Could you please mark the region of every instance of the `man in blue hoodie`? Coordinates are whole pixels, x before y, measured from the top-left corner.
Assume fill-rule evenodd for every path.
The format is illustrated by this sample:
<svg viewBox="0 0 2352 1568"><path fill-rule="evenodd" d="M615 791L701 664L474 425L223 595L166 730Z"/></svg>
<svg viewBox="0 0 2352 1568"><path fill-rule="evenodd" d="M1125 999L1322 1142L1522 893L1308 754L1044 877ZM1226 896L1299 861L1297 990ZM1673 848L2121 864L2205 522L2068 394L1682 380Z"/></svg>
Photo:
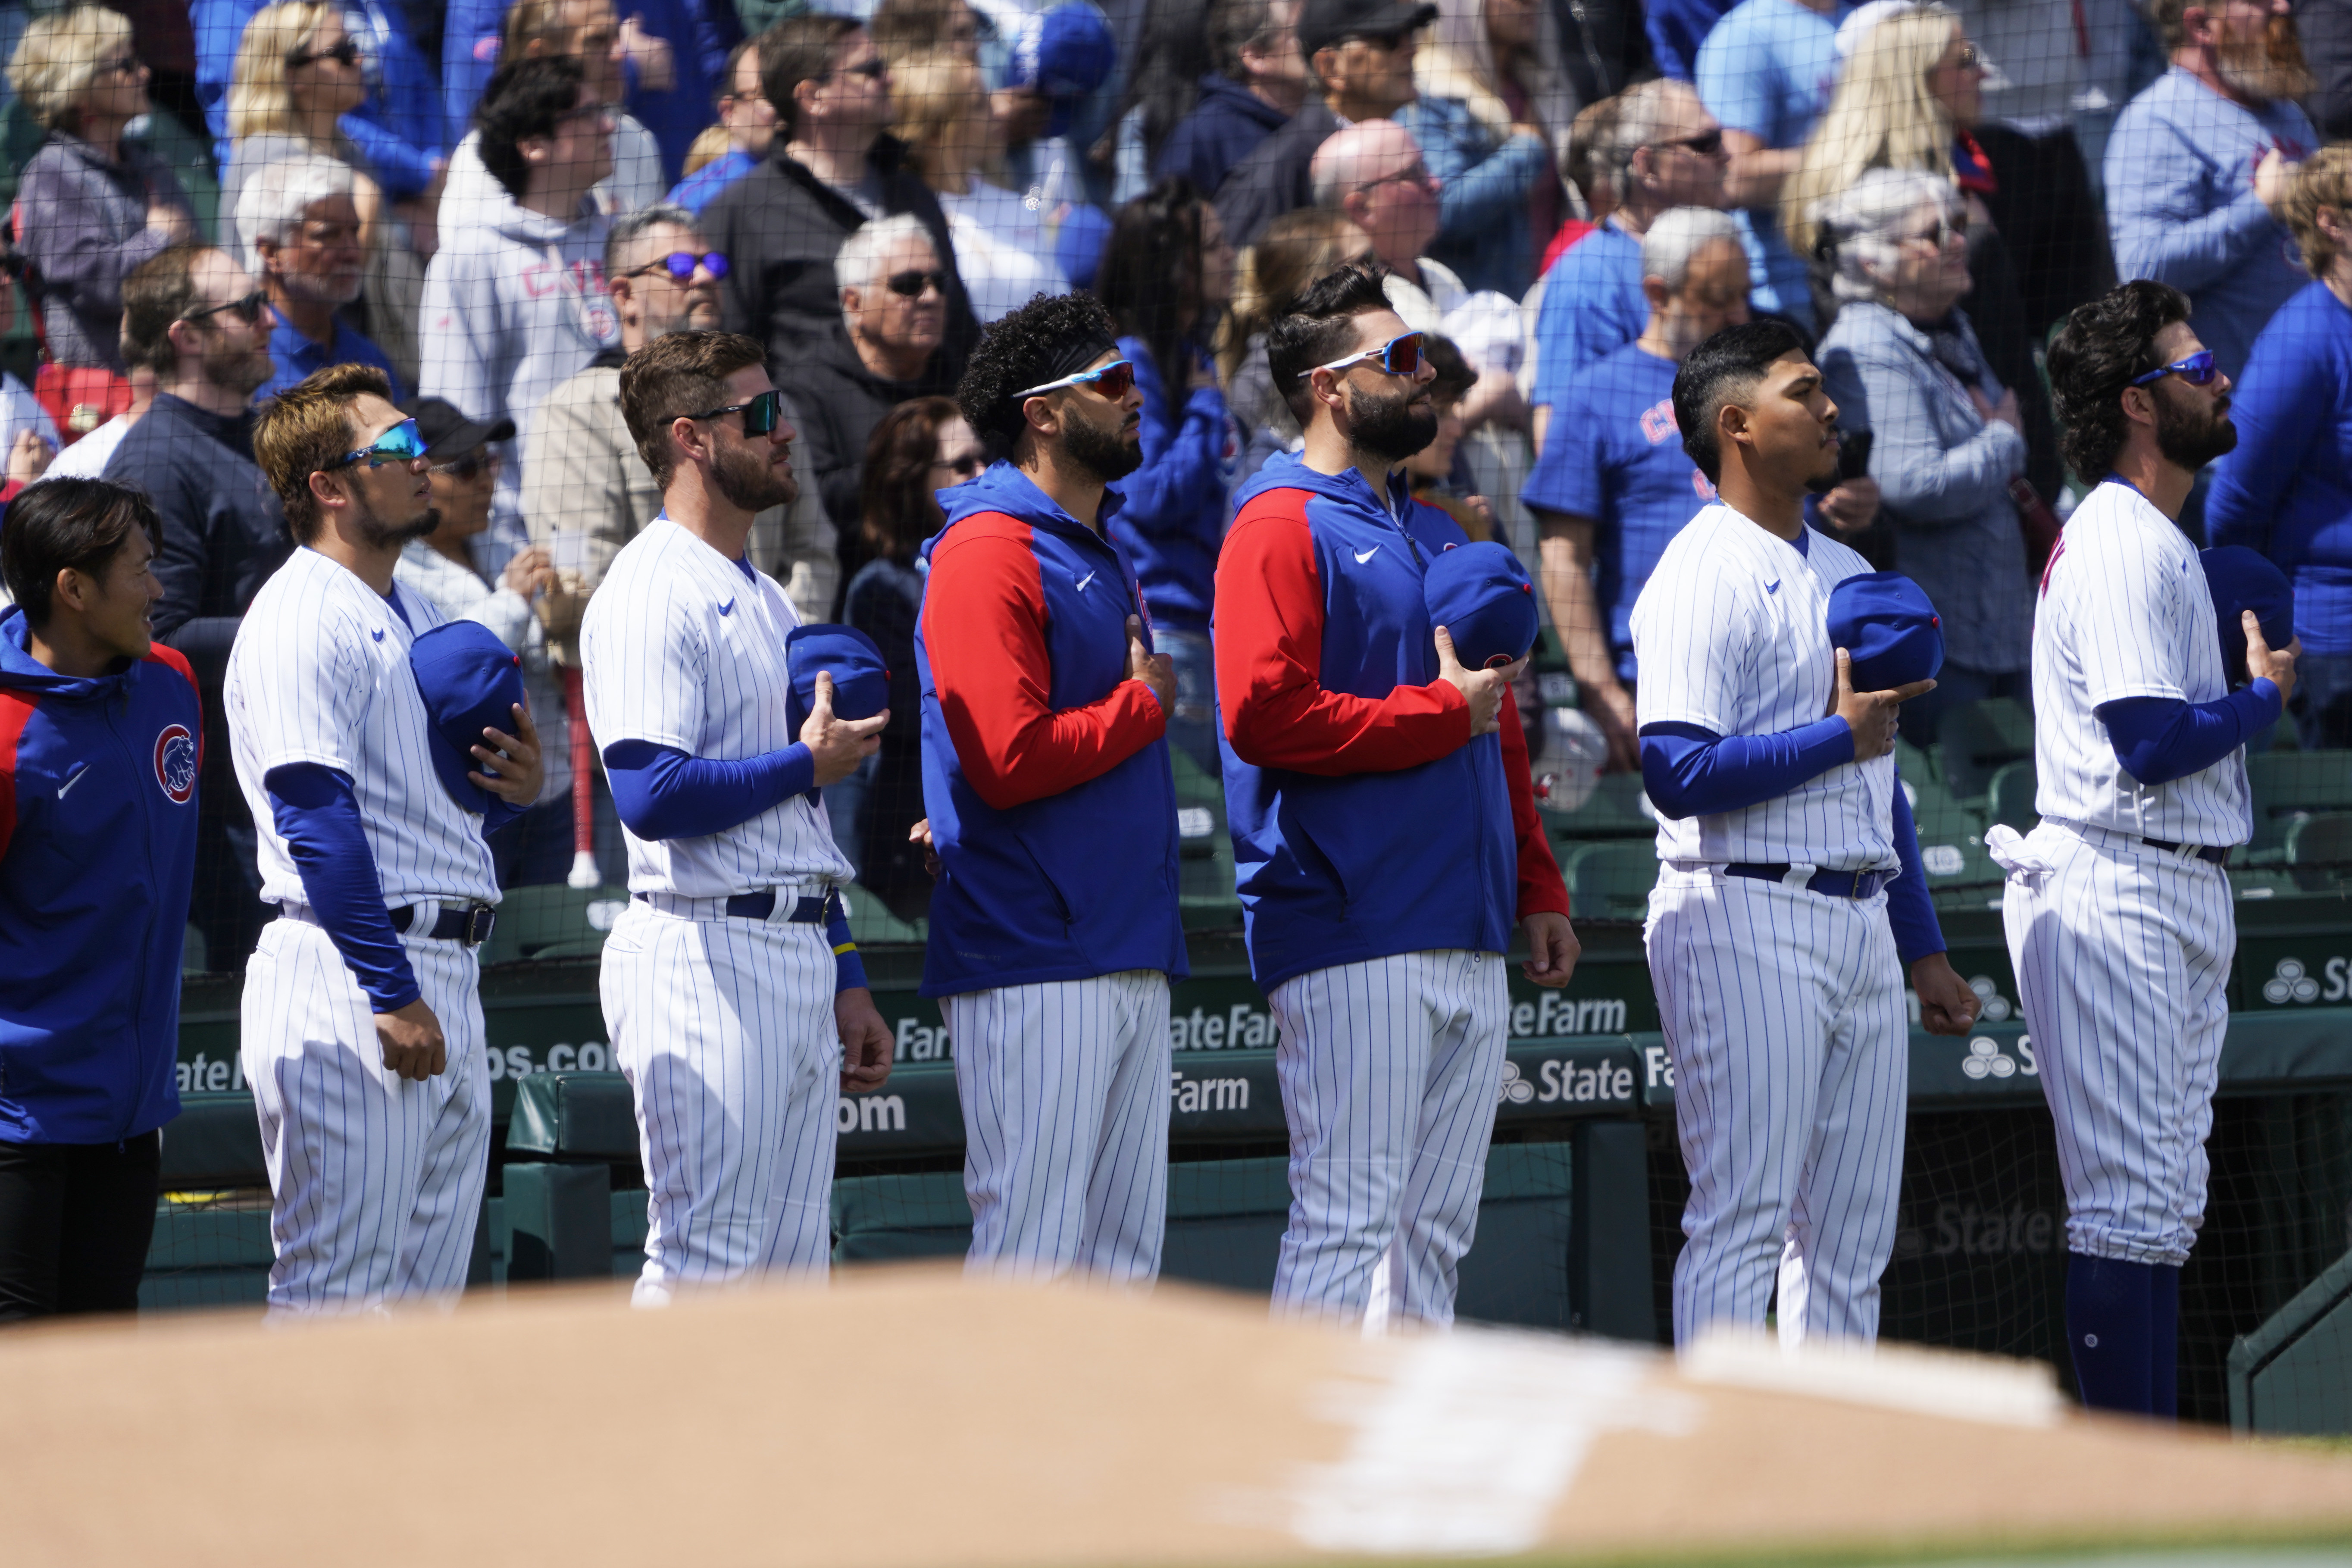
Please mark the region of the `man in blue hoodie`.
<svg viewBox="0 0 2352 1568"><path fill-rule="evenodd" d="M153 642L151 611L164 591L152 570L163 531L155 510L139 491L103 480L70 478L36 486L10 504L0 537L0 575L16 604L0 615L0 1321L56 1313L133 1310L155 1213L162 1125L179 1111L175 1076L181 953L194 878L202 722L194 677L184 656Z"/></svg>
<svg viewBox="0 0 2352 1568"><path fill-rule="evenodd" d="M1175 682L1167 657L1155 654L1136 576L1104 526L1118 501L1106 488L1140 462L1139 398L1106 310L1088 295L1036 299L987 329L957 390L960 408L998 459L977 479L940 493L948 521L922 551L929 571L916 640L928 827L940 864L921 994L943 1000L967 1132L966 1187L975 1226L969 1266L1050 1278L1076 1269L1123 1282L1156 1278L1164 1228L1170 1072L1169 983L1189 973L1178 904L1178 839L1167 724Z"/></svg>
<svg viewBox="0 0 2352 1568"><path fill-rule="evenodd" d="M1220 0L1209 13L1210 46L1218 69L1199 79L1199 99L1194 108L1175 124L1153 168L1158 177L1186 174L1202 194L1213 196L1229 171L1296 113L1304 100L1310 81L1295 29L1297 0Z"/></svg>
<svg viewBox="0 0 2352 1568"><path fill-rule="evenodd" d="M1565 985L1578 958L1565 888L1533 805L1527 749L1510 685L1519 668L1465 669L1445 627L1432 626L1423 583L1428 561L1467 539L1448 515L1413 500L1400 465L1435 437L1432 367L1387 301L1379 269L1350 265L1314 282L1268 334L1269 369L1305 432L1301 453L1276 455L1242 490L1218 566L1213 633L1228 810L1253 973L1280 1027L1277 1069L1290 1135L1292 1205L1273 1290L1277 1312L1332 1319L1451 1322L1460 1259L1472 1242L1503 1067L1509 997L1502 962L1516 921L1527 931L1530 983Z"/></svg>

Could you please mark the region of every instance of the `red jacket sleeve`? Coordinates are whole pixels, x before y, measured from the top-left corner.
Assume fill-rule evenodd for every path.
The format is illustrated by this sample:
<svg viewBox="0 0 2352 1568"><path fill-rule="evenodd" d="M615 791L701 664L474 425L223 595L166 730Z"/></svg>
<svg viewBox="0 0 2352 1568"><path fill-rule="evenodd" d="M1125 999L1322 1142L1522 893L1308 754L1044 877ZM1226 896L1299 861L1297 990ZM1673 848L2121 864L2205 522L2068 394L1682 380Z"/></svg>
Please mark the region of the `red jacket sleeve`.
<svg viewBox="0 0 2352 1568"><path fill-rule="evenodd" d="M1051 670L1045 633L1045 612L1036 558L1025 542L966 521L934 554L922 611L923 634L936 690L961 772L985 803L998 811L1062 793L1105 773L1164 734L1167 721L1157 697L1139 680L1125 679L1097 702L1058 712L1050 707Z"/></svg>
<svg viewBox="0 0 2352 1568"><path fill-rule="evenodd" d="M17 820L16 789L17 754L21 734L38 704L36 699L21 691L0 691L0 857L5 857L12 842Z"/></svg>
<svg viewBox="0 0 2352 1568"><path fill-rule="evenodd" d="M1449 681L1394 688L1385 698L1367 698L1327 690L1318 682L1324 613L1311 533L1305 518L1285 513L1281 490L1245 506L1223 545L1216 577L1214 661L1223 723L1235 754L1248 763L1327 776L1402 770L1447 755L1470 739L1467 701Z"/></svg>
<svg viewBox="0 0 2352 1568"><path fill-rule="evenodd" d="M1539 911L1570 915L1569 896L1534 801L1529 754L1515 698L1507 696L1502 705L1501 750L1517 847L1517 891L1516 918L1521 920Z"/></svg>

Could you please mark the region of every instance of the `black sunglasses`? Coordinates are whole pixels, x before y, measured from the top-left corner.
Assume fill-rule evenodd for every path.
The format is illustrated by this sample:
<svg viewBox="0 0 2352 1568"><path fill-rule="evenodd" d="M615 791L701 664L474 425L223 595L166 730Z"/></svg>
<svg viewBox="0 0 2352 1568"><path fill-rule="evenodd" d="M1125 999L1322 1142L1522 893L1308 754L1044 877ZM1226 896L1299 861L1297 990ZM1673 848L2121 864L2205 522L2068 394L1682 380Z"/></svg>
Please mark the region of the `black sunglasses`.
<svg viewBox="0 0 2352 1568"><path fill-rule="evenodd" d="M707 269L714 279L724 279L729 274L729 261L725 255L715 251L699 255L680 250L621 274L625 278L635 278L658 270L666 270L672 279L680 285L689 284L698 265Z"/></svg>
<svg viewBox="0 0 2352 1568"><path fill-rule="evenodd" d="M910 269L890 275L886 280L886 285L892 292L909 299L919 299L927 287L939 290L944 296L950 278L944 269Z"/></svg>
<svg viewBox="0 0 2352 1568"><path fill-rule="evenodd" d="M781 422L781 392L770 389L745 402L682 416L697 421L716 418L737 412L743 413L743 430L747 437L772 435Z"/></svg>
<svg viewBox="0 0 2352 1568"><path fill-rule="evenodd" d="M256 290L241 298L186 313L178 320L194 322L221 312L231 313L248 325L258 323L266 303L266 293L260 290Z"/></svg>
<svg viewBox="0 0 2352 1568"><path fill-rule="evenodd" d="M1723 132L1718 128L1692 137L1663 141L1647 144L1653 147L1669 147L1685 150L1702 157L1711 157L1722 151L1724 144Z"/></svg>
<svg viewBox="0 0 2352 1568"><path fill-rule="evenodd" d="M845 74L862 76L870 79L877 79L886 74L889 68L887 60L877 54L856 65L827 70L820 79L829 79L834 76Z"/></svg>
<svg viewBox="0 0 2352 1568"><path fill-rule="evenodd" d="M287 57L289 68L297 68L323 59L331 59L348 67L357 67L362 57L360 46L356 40L347 37L326 50L299 49Z"/></svg>
<svg viewBox="0 0 2352 1568"><path fill-rule="evenodd" d="M495 475L502 467L502 458L497 454L478 450L449 462L435 465L431 471L447 475L461 481L471 481L486 472Z"/></svg>

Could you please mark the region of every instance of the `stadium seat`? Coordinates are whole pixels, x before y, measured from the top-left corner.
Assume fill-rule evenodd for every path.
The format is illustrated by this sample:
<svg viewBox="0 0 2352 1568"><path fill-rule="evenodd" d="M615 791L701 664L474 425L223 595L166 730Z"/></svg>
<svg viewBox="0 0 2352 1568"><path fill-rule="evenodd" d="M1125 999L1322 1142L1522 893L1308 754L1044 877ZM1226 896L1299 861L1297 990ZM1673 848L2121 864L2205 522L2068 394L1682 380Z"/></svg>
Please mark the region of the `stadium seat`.
<svg viewBox="0 0 2352 1568"><path fill-rule="evenodd" d="M1180 860L1179 890L1183 922L1187 930L1229 930L1240 927L1243 918L1236 890L1236 876L1221 778L1212 776L1182 751L1170 748L1178 815Z"/></svg>
<svg viewBox="0 0 2352 1568"><path fill-rule="evenodd" d="M897 917L879 896L854 883L843 891L844 901L854 940L862 944L907 943L919 945L927 940L923 928Z"/></svg>
<svg viewBox="0 0 2352 1568"><path fill-rule="evenodd" d="M2246 758L2254 819L2248 860L2257 864L2276 863L2283 859L2288 834L2296 818L2315 813L2352 811L2352 751L2268 752Z"/></svg>
<svg viewBox="0 0 2352 1568"><path fill-rule="evenodd" d="M208 945L201 929L191 921L185 928L183 949L183 974L202 974L208 972Z"/></svg>
<svg viewBox="0 0 2352 1568"><path fill-rule="evenodd" d="M1587 840L1600 838L1653 837L1656 831L1656 814L1646 798L1638 773L1603 774L1591 796L1573 810L1558 810L1540 801L1538 806L1549 831L1557 840Z"/></svg>
<svg viewBox="0 0 2352 1568"><path fill-rule="evenodd" d="M1894 752L1898 771L1907 781L1941 781L1941 769L1934 752L1923 749L1898 735L1894 746Z"/></svg>
<svg viewBox="0 0 2352 1568"><path fill-rule="evenodd" d="M1989 793L1991 778L2004 764L2031 760L2034 752L2032 713L2021 700L1999 697L1955 706L1943 717L1939 740L1941 780L1954 797L1981 808Z"/></svg>
<svg viewBox="0 0 2352 1568"><path fill-rule="evenodd" d="M503 893L490 939L483 944L480 958L484 965L522 960L598 956L611 927L629 898L626 889L609 887L579 890L559 883L511 888Z"/></svg>
<svg viewBox="0 0 2352 1568"><path fill-rule="evenodd" d="M2021 833L2032 831L2040 820L2034 805L2038 779L2032 759L2006 764L1992 776L1989 790L1988 823L2004 824Z"/></svg>
<svg viewBox="0 0 2352 1568"><path fill-rule="evenodd" d="M1571 850L1564 866L1572 910L1580 921L1642 921L1646 918L1649 894L1658 879L1658 862L1654 844L1646 841L1587 843Z"/></svg>
<svg viewBox="0 0 2352 1568"><path fill-rule="evenodd" d="M2284 846L2284 857L2294 884L2305 892L2340 891L2352 876L2352 812L2326 812L2296 816L2289 825Z"/></svg>
<svg viewBox="0 0 2352 1568"><path fill-rule="evenodd" d="M1906 767L1900 775L1912 808L1928 888L1939 902L1962 907L1979 907L1985 899L1997 896L2002 874L1982 846L1985 820L1981 813L1959 800L1937 777L1915 778Z"/></svg>

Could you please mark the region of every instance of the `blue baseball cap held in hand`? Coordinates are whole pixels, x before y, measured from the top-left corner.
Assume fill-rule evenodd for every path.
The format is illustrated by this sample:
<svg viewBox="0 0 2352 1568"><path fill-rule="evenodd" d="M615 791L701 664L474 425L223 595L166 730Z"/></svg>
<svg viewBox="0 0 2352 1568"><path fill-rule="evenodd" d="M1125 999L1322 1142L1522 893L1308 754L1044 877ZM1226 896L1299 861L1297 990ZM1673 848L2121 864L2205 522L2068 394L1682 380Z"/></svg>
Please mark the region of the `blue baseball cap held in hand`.
<svg viewBox="0 0 2352 1568"><path fill-rule="evenodd" d="M792 688L787 701L787 722L794 741L814 708L817 673L829 673L834 680L833 710L836 717L850 721L870 718L889 707L888 671L879 648L866 633L841 624L816 624L793 628L786 637L786 658Z"/></svg>
<svg viewBox="0 0 2352 1568"><path fill-rule="evenodd" d="M1448 547L1431 561L1424 577L1425 603L1433 627L1446 626L1462 666L1466 668L1502 668L1527 656L1539 631L1539 616L1532 582L1515 552L1497 542L1474 542Z"/></svg>
<svg viewBox="0 0 2352 1568"><path fill-rule="evenodd" d="M475 621L458 620L432 628L415 637L409 651L412 669L427 713L432 762L446 791L466 810L478 814L488 811L494 797L469 780L468 773L482 770L470 748L486 743L482 731L489 726L509 734L515 733L514 706L525 701L520 659L486 626Z"/></svg>
<svg viewBox="0 0 2352 1568"><path fill-rule="evenodd" d="M2226 686L2232 689L2248 681L2247 647L2242 616L2245 610L2254 610L2265 641L2273 651L2285 648L2294 638L2293 588L2288 577L2273 562L2250 547L2233 546L2203 550L2200 552L2214 609Z"/></svg>
<svg viewBox="0 0 2352 1568"><path fill-rule="evenodd" d="M1837 584L1829 596L1825 617L1832 647L1847 649L1851 657L1851 688L1857 692L1885 691L1937 677L1944 662L1945 646L1938 614L1922 588L1913 580L1897 572L1858 574Z"/></svg>

